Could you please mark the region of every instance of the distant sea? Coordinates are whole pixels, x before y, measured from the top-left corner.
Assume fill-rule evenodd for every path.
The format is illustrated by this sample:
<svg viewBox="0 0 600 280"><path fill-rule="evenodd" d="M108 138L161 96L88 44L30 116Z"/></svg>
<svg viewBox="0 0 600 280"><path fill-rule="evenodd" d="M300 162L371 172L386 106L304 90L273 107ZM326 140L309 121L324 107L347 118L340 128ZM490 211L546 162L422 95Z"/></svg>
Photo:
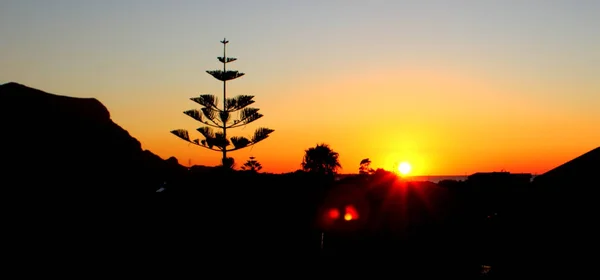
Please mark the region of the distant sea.
<svg viewBox="0 0 600 280"><path fill-rule="evenodd" d="M429 181L434 183L438 183L439 181L448 180L463 181L467 180L468 176L466 175L458 176L460 175L434 175L430 176L411 176L404 178L411 181Z"/></svg>
<svg viewBox="0 0 600 280"><path fill-rule="evenodd" d="M469 175L432 175L428 176L408 176L403 178L409 181L427 181L435 183L445 180L465 181L467 180ZM347 176L354 176L357 174L342 174L337 176L339 177L337 178L343 178ZM533 175L532 179L536 177L537 176Z"/></svg>
<svg viewBox="0 0 600 280"><path fill-rule="evenodd" d="M435 183L437 183L443 180L465 181L469 178L468 177L467 175L458 176L460 175L447 175L441 176L437 175L435 176L416 176L406 177L407 180L414 181L429 181ZM532 181L536 176L537 175L532 175Z"/></svg>
<svg viewBox="0 0 600 280"><path fill-rule="evenodd" d="M438 183L438 182L443 180L447 180L466 181L468 177L468 175L433 175L429 176L412 176L404 177L404 179L411 181L429 181L434 183ZM348 176L355 176L358 174L340 174L336 176L339 180Z"/></svg>

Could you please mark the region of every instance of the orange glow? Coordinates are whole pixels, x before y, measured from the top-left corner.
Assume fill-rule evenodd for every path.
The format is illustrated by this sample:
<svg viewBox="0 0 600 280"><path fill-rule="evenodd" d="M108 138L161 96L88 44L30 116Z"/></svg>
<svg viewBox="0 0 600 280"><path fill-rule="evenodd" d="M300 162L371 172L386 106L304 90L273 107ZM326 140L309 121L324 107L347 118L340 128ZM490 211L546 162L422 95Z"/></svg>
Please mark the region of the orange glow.
<svg viewBox="0 0 600 280"><path fill-rule="evenodd" d="M458 5L431 5L453 10L442 16L427 15L430 5L408 5L396 0L340 11L338 5L277 5L281 12L266 12L263 7L275 8L265 1L254 8L265 13L262 20L279 23L264 29L263 22L254 20L256 13L243 13L222 24L223 31L244 23L245 33L255 35L251 41L245 34L208 34L191 38L185 29L221 15L215 12L193 17L197 10L209 11L215 8L199 1L189 1L191 5L139 5L139 13L114 13L116 18L101 25L84 13L95 13L96 6L81 7L82 16L72 17L69 9L52 8L52 25L33 29L43 20L29 15L51 5L49 1L39 1L38 5L23 5L3 17L28 31L11 33L10 43L2 44L2 63L7 67L0 67L0 84L11 80L55 94L99 100L109 110L111 119L139 141L143 150L148 150L164 159L175 157L181 165L217 166L221 164L222 153L195 146L169 133L175 129L187 129L192 139L205 139L196 129L206 125L182 113L202 106L189 99L202 94L213 94L223 102L223 83L204 71L222 68L216 57L222 53L221 35L231 36L227 54L240 59L226 68L247 74L227 83L227 96L252 95L262 116L258 121L226 131L228 138L234 136L252 138L255 128L266 127L276 130L268 138L253 146L228 153L235 161L237 170L252 156L263 166L261 173L291 173L300 168L304 151L318 143L328 143L339 156L342 174L358 173L360 160L369 158L373 169L381 168L400 174L397 167L403 160L413 165L408 176L467 175L477 172L506 171L542 174L600 145L600 83L597 79L600 37L589 26L599 25L600 17L588 18L577 12L585 5L569 4L569 13L552 16L561 5L552 5L526 13L508 8L513 24L505 24L505 17L472 17L494 9L486 3L465 10ZM24 154L24 160L36 165L37 157ZM310 25L291 18L310 18ZM376 15L361 21L354 20L365 15ZM326 219L329 208L324 208L321 216ZM340 221L346 213L340 208ZM105 9L111 6L97 1ZM312 30L323 23L325 28ZM367 221L367 212L360 213Z"/></svg>
<svg viewBox="0 0 600 280"><path fill-rule="evenodd" d="M340 216L340 212L339 210L334 208L335 209L330 209L328 212L328 217L332 219L338 219Z"/></svg>
<svg viewBox="0 0 600 280"><path fill-rule="evenodd" d="M371 167L396 171L400 160L412 164L409 176L436 175L466 175L481 171L498 171L543 173L598 146L600 114L582 110L574 110L553 99L544 99L542 103L534 96L547 96L549 91L558 90L542 83L521 88L516 84L504 83L502 79L485 76L482 71L471 72L440 65L419 63L398 68L380 69L372 72L346 73L338 78L311 81L298 86L290 87L284 83L268 86L261 85L265 81L251 75L231 83L230 94L235 95L248 92L256 95L256 106L266 116L242 129L232 129L227 135L248 137L257 126L265 126L276 130L269 138L250 149L243 149L230 153L239 167L252 155L263 165L262 172L281 173L292 172L299 168L305 150L320 142L328 143L338 154L343 174L357 173L360 161L368 157L372 162ZM208 75L200 75L203 80L185 79L193 82L175 87L147 88L121 87L110 92L127 92L126 97L112 98L97 90L90 91L88 86L80 85L81 91L71 85L65 88L57 87L56 92L74 96L82 91L103 101L110 111L113 120L141 142L143 147L166 159L174 155L182 165L198 165L215 166L221 163L222 154L191 145L170 134L170 130L178 128L188 129L192 138L203 138L195 129L200 125L180 112L189 109L198 109L198 105L188 100L196 91L219 95L223 86ZM355 108L366 108L365 116L377 116L381 121L373 122L368 118L355 118ZM345 100L340 110L330 110L331 104L339 104L339 95L330 92L343 93ZM265 69L240 67L239 69L257 75L268 73ZM579 89L588 91L591 97L599 88L577 85ZM372 102L360 98L364 92L373 92ZM156 97L134 101L133 97L142 94ZM319 113L306 118L306 108ZM175 92L178 97L168 96L163 99L164 92ZM202 69L212 69L211 64L198 66ZM321 98L322 102L314 104L315 98ZM282 102L295 106L281 106ZM137 104L134 109L126 104Z"/></svg>
<svg viewBox="0 0 600 280"><path fill-rule="evenodd" d="M344 219L347 221L349 221L353 219L353 218L352 214L348 213L347 212L344 216Z"/></svg>

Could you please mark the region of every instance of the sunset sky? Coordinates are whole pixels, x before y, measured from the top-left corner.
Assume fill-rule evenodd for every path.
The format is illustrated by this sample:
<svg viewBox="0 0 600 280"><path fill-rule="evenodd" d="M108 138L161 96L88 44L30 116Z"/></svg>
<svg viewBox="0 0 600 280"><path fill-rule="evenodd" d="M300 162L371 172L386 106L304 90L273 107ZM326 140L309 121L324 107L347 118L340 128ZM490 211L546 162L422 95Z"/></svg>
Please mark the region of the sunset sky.
<svg viewBox="0 0 600 280"><path fill-rule="evenodd" d="M373 167L391 169L401 161L411 162L414 175L462 175L482 171L501 171L542 173L600 145L600 1L509 1L459 1L343 1L275 0L271 1L85 0L3 0L0 4L0 83L12 81L53 93L77 97L95 97L109 109L113 120L141 142L143 146L164 158L176 156L182 164L218 165L221 154L190 145L170 133L173 129L184 128L201 137L195 130L199 125L181 112L200 106L188 99L203 93L222 94L222 84L204 71L223 68L215 57L222 55L222 38L228 38L228 55L239 59L227 67L247 74L228 83L228 94L255 94L255 104L265 116L248 127L232 130L229 135L250 136L256 126L265 126L276 130L270 137L254 147L231 153L239 166L250 156L255 156L267 172L288 172L299 169L305 149L324 141L339 153L343 173L356 173L361 159L371 158Z"/></svg>

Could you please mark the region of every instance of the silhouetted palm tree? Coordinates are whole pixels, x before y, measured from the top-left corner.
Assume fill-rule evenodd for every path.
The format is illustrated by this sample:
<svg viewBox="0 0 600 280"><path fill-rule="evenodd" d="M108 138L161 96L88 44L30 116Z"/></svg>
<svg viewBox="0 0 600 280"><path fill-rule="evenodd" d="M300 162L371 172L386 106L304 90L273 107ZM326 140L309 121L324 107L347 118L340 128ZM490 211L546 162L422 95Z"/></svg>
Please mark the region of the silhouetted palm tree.
<svg viewBox="0 0 600 280"><path fill-rule="evenodd" d="M305 155L302 164L301 164L304 171L326 175L334 175L341 166L338 158L339 154L331 149L328 144L322 143L324 144L318 144L314 147L305 150Z"/></svg>

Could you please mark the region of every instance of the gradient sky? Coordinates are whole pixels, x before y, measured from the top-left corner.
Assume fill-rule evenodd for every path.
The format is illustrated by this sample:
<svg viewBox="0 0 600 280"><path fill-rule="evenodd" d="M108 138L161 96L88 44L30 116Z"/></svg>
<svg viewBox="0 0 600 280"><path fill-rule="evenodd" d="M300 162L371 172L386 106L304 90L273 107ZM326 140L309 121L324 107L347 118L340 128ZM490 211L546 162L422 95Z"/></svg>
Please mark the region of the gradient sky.
<svg viewBox="0 0 600 280"><path fill-rule="evenodd" d="M113 120L142 142L143 147L163 157L176 156L182 164L218 165L221 154L186 144L168 131L184 127L197 137L196 122L181 112L200 107L188 99L201 93L221 94L222 84L204 71L222 67L215 57L222 55L222 38L228 38L228 55L240 59L228 66L247 75L228 83L228 94L252 94L265 117L243 129L235 129L231 134L249 136L257 125L276 129L271 137L254 147L231 153L239 166L251 155L256 157L268 172L286 172L298 169L305 149L324 141L339 153L344 173L356 173L361 158L371 158L373 166L390 169L401 160L411 162L415 175L462 175L480 171L501 171L541 173L600 145L600 1L484 1L331 1L291 1L65 0L2 0L0 6L0 83L13 81L56 94L79 97L95 97L109 108Z"/></svg>

